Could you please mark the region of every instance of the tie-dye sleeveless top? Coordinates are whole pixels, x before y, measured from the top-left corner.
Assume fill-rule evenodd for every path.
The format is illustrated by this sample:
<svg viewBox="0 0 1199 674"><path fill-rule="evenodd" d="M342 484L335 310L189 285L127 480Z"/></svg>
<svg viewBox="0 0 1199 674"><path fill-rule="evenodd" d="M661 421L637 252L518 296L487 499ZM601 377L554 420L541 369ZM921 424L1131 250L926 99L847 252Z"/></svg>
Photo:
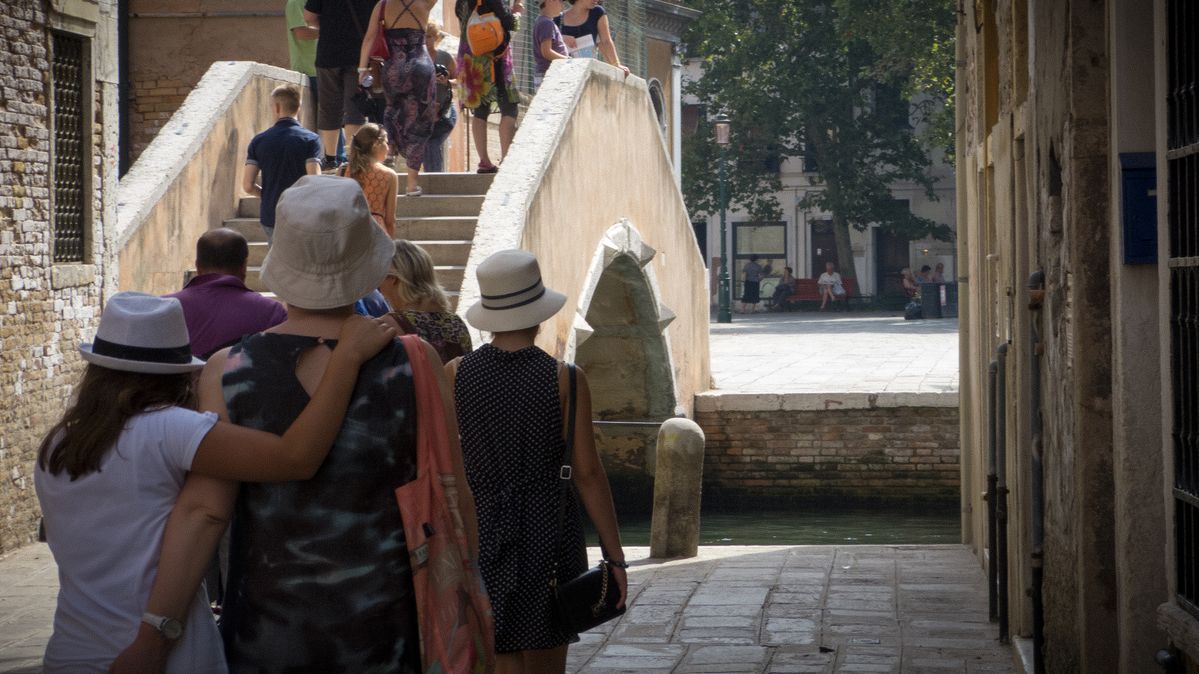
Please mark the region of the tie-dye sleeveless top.
<svg viewBox="0 0 1199 674"><path fill-rule="evenodd" d="M229 580L221 623L230 672L318 672L403 673L420 671L419 645L411 570L394 489L415 477L415 402L411 366L399 340L362 366L345 421L329 455L312 480L276 483L242 483L232 530ZM321 343L314 337L265 333L249 336L231 350L223 379L224 397L233 423L282 435L310 400L294 372L302 352Z"/></svg>

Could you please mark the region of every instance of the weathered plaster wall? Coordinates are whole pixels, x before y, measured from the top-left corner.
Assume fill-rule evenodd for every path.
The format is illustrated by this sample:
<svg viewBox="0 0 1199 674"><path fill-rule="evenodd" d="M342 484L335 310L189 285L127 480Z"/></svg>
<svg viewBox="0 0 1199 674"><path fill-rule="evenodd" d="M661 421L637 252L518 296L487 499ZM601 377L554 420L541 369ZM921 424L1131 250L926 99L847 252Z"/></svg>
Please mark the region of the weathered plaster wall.
<svg viewBox="0 0 1199 674"><path fill-rule="evenodd" d="M193 266L194 242L206 230L218 227L235 213L246 149L253 135L275 123L269 100L271 90L284 82L306 87L306 78L295 72L249 62L215 63L178 112L120 182L121 201L114 236L121 290L137 290L158 294L176 291L183 284L183 274Z"/></svg>
<svg viewBox="0 0 1199 674"><path fill-rule="evenodd" d="M46 431L64 411L82 367L75 345L91 338L96 325L107 268L106 245L115 205L116 137L116 63L115 0L55 4L25 0L13 0L0 12L0 76L5 84L0 92L0 249L0 554L36 539L39 511L32 480L36 451ZM91 105L87 112L93 113L90 175L80 189L90 189L90 209L83 264L53 263L52 158L49 44L50 27L91 38Z"/></svg>

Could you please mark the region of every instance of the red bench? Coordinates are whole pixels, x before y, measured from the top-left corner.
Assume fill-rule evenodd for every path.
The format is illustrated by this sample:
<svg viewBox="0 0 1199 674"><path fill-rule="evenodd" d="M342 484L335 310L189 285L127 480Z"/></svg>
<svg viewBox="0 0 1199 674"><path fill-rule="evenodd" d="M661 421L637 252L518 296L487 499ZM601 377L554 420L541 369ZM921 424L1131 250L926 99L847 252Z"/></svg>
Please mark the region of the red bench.
<svg viewBox="0 0 1199 674"><path fill-rule="evenodd" d="M793 292L783 300L783 308L788 310L802 302L821 303L820 288L816 279L802 278L796 280L796 286ZM838 301L845 301L848 308L848 299L855 294L856 288L855 278L843 278L842 284L846 294Z"/></svg>

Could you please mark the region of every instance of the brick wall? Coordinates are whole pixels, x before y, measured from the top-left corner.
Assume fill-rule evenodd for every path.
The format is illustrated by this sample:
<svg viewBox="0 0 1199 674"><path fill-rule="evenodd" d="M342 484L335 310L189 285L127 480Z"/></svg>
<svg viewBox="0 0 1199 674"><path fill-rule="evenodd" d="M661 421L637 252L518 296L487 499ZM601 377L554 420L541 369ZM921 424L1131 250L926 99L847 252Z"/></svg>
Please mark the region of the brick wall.
<svg viewBox="0 0 1199 674"><path fill-rule="evenodd" d="M48 97L49 80L48 23L53 20L40 0L10 0L0 15L0 264L0 554L35 539L39 515L32 476L35 455L42 436L63 412L82 367L75 346L94 334L103 277L103 226L106 210L102 183L115 167L115 141L104 125L115 106L116 83L96 81L93 134L92 218L94 226L84 264L57 264L52 263L50 136ZM98 59L115 58L115 33L102 34L115 10L116 0L77 5L100 19L91 51L97 72L115 72L115 68L100 67Z"/></svg>
<svg viewBox="0 0 1199 674"><path fill-rule="evenodd" d="M706 433L705 492L713 496L749 494L764 498L795 499L836 497L854 500L920 501L957 499L959 491L959 418L957 406L880 406L850 409L757 409L716 409L701 404L695 419Z"/></svg>
<svg viewBox="0 0 1199 674"><path fill-rule="evenodd" d="M132 83L133 98L130 116L130 127L132 134L130 145L132 158L136 159L155 137L171 116L181 105L194 86L194 82L189 86L179 79L156 79L152 77L148 78L135 79Z"/></svg>

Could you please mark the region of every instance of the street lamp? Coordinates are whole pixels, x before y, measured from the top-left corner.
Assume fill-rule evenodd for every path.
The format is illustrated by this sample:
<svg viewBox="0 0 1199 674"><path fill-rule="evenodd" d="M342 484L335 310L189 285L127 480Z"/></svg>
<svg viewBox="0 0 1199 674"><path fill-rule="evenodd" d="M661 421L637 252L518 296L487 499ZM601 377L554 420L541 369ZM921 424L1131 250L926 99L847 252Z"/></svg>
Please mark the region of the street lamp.
<svg viewBox="0 0 1199 674"><path fill-rule="evenodd" d="M717 323L732 323L731 309L730 262L729 257L726 220L727 200L727 193L725 169L727 149L730 142L731 126L728 116L720 113L714 120L715 142L721 148L718 163L720 218L721 268L718 280L718 302Z"/></svg>

